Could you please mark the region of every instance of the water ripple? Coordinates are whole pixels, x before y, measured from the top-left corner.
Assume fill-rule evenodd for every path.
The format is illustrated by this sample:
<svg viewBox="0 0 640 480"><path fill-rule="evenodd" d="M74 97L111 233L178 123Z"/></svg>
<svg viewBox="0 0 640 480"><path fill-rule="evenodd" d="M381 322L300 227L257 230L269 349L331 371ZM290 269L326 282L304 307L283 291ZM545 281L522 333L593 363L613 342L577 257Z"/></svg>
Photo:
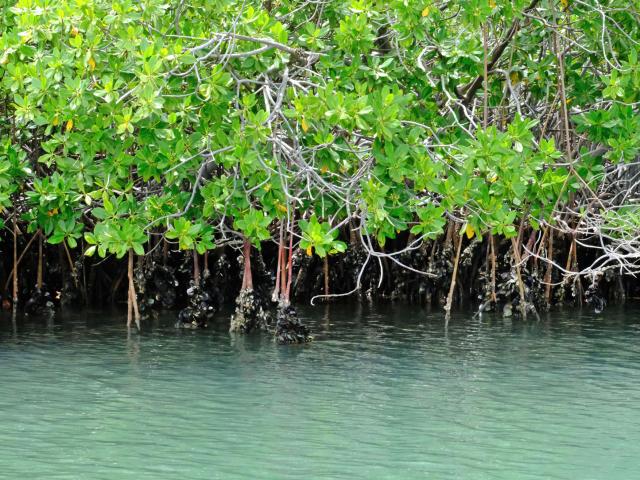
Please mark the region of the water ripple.
<svg viewBox="0 0 640 480"><path fill-rule="evenodd" d="M0 318L0 361L4 367L0 383L0 478L15 479L213 479L423 479L627 479L640 477L640 326L636 310L607 311L607 317L561 312L527 323L487 316L480 320L458 314L446 325L441 315L411 308L336 305L301 312L317 336L312 345L280 347L264 336L229 336L224 315L208 332L175 331L169 316L139 334L126 334L119 316L106 316L95 312L68 315L51 323Z"/></svg>

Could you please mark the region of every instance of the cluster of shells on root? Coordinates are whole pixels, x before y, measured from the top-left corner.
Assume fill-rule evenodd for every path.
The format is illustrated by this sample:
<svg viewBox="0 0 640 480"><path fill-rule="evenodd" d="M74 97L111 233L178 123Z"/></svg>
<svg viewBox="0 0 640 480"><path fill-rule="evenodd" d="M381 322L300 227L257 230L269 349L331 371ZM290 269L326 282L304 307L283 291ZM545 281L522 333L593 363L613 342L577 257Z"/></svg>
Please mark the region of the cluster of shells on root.
<svg viewBox="0 0 640 480"><path fill-rule="evenodd" d="M59 301L61 306L64 307L74 306L80 304L82 300L82 293L78 286L78 277L76 271L76 275L71 275L65 276L62 283L62 287L56 297Z"/></svg>
<svg viewBox="0 0 640 480"><path fill-rule="evenodd" d="M32 316L47 317L53 317L55 314L55 310L54 303L49 292L45 289L40 289L36 288L25 303L24 308L25 314Z"/></svg>
<svg viewBox="0 0 640 480"><path fill-rule="evenodd" d="M475 237L468 246L462 249L460 257L460 266L465 267L471 267L474 258L477 250L479 246L480 248L481 243L478 239L478 237Z"/></svg>
<svg viewBox="0 0 640 480"><path fill-rule="evenodd" d="M521 265L520 278L523 285L525 302L524 309L521 306L521 301L518 277L514 263L512 266L509 252L502 258L502 265L509 265L508 269L497 275L496 295L498 303L502 304L502 312L505 317L521 314L523 310L527 314L534 314L547 308L544 291L544 283L541 277L542 273L536 270L530 271L526 264Z"/></svg>
<svg viewBox="0 0 640 480"><path fill-rule="evenodd" d="M309 330L300 320L295 309L290 305L285 305L282 304L278 306L275 336L277 344L296 344L307 343L313 340Z"/></svg>
<svg viewBox="0 0 640 480"><path fill-rule="evenodd" d="M208 323L213 319L216 309L208 292L206 291L192 280L189 289L188 287L187 294L189 299L189 303L187 307L180 311L178 318L177 327L188 328L204 328L208 327Z"/></svg>
<svg viewBox="0 0 640 480"><path fill-rule="evenodd" d="M601 291L601 286L602 274L594 274L591 278L591 282L589 286L585 292L585 299L586 303L592 307L596 313L601 313L606 306L607 302L604 296Z"/></svg>
<svg viewBox="0 0 640 480"><path fill-rule="evenodd" d="M231 319L230 332L248 333L255 330L266 329L269 323L269 315L264 309L257 297L253 289L242 289L236 299L236 309Z"/></svg>
<svg viewBox="0 0 640 480"><path fill-rule="evenodd" d="M447 290L450 283L453 270L453 249L451 245L444 245L435 244L432 251L429 255L429 259L425 262L426 268L422 266L418 266L418 270L424 270L429 274L430 284L433 289ZM433 292L426 292L431 295ZM444 304L444 300L439 302Z"/></svg>
<svg viewBox="0 0 640 480"><path fill-rule="evenodd" d="M495 304L492 300L491 272L487 269L480 273L479 278L482 285L478 298L481 302L480 313L491 311L495 308L505 317L522 314L519 282L516 269L510 256L507 252L504 256L498 258L495 291ZM541 273L537 271L530 272L524 264L519 275L523 283L525 298L525 312L534 314L547 308L544 293L544 285L540 277Z"/></svg>
<svg viewBox="0 0 640 480"><path fill-rule="evenodd" d="M135 276L136 284L140 300L140 310L143 317L149 317L156 316L160 310L173 308L176 302L179 283L176 277L174 268L152 260L150 265L144 265L135 269Z"/></svg>
<svg viewBox="0 0 640 480"><path fill-rule="evenodd" d="M343 260L344 269L351 278L350 279L354 285L357 283L358 277L360 275L360 271L367 258L366 252L361 248L356 246L356 247L349 249L346 253Z"/></svg>
<svg viewBox="0 0 640 480"><path fill-rule="evenodd" d="M439 284L436 278L444 278L442 274L436 276L434 272L435 266L435 260L431 262L430 255L430 249L427 243L423 243L419 248L401 253L397 258L402 264L412 268L413 271L394 263L390 264L391 291L389 297L391 299L408 299L406 300L430 303L431 299ZM418 271L426 271L429 275L423 275L415 272Z"/></svg>

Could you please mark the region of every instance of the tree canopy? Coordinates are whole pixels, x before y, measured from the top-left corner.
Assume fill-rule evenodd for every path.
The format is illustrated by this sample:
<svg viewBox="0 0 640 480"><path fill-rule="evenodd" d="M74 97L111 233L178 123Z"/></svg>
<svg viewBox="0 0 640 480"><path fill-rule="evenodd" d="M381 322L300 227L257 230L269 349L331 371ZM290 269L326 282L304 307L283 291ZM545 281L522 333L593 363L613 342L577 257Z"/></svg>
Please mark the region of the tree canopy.
<svg viewBox="0 0 640 480"><path fill-rule="evenodd" d="M4 220L15 217L32 232L41 230L49 243L76 248L82 240L86 255L146 254L150 236L163 236L185 250L206 251L247 238L256 246L278 235L280 223L296 236L302 249L321 256L346 250L337 232L348 223L368 255L400 261L384 245L404 232L411 233L406 249L442 235L448 223L469 238L496 235L512 239L525 227L546 235L552 230L571 234L598 253L583 274L614 267L637 271L639 214L636 165L640 142L638 45L640 41L640 3L618 0L384 0L20 0L4 2L0 10L0 202ZM529 255L545 256L539 245Z"/></svg>

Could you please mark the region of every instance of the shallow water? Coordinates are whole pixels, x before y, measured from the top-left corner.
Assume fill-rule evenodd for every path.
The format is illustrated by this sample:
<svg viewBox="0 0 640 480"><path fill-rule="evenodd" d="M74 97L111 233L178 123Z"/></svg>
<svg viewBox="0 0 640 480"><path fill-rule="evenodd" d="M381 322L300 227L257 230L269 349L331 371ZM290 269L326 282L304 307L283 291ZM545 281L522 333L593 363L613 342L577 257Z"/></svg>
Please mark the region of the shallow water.
<svg viewBox="0 0 640 480"><path fill-rule="evenodd" d="M301 312L316 333L316 342L303 346L278 346L265 336L230 336L225 330L227 317L208 331L175 331L170 316L145 327L144 332L127 334L121 314L88 313L60 316L55 321L0 318L0 478L15 479L440 479L640 479L640 310L608 310L602 315L558 311L536 322L505 321L495 317L454 316L447 327L441 315L417 308L332 305Z"/></svg>

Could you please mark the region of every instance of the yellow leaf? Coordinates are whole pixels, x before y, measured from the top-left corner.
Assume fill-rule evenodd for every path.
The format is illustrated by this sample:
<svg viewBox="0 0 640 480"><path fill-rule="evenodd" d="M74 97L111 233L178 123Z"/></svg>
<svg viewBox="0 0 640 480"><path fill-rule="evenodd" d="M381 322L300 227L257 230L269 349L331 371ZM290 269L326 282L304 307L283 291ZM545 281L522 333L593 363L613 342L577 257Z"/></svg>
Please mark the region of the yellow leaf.
<svg viewBox="0 0 640 480"><path fill-rule="evenodd" d="M74 124L72 119L71 121L71 119L67 121L66 126L66 131L68 132L72 129Z"/></svg>
<svg viewBox="0 0 640 480"><path fill-rule="evenodd" d="M56 115L53 120L52 123L53 126L57 126L59 123L59 117Z"/></svg>
<svg viewBox="0 0 640 480"><path fill-rule="evenodd" d="M326 165L323 165L320 170L323 174L327 173L329 169L328 168Z"/></svg>
<svg viewBox="0 0 640 480"><path fill-rule="evenodd" d="M429 15L430 11L430 7L428 6L427 6L423 9L422 13L422 17L427 17Z"/></svg>
<svg viewBox="0 0 640 480"><path fill-rule="evenodd" d="M475 233L475 231L472 226L468 223L467 224L465 230L466 235L468 239L472 239L474 237Z"/></svg>
<svg viewBox="0 0 640 480"><path fill-rule="evenodd" d="M88 63L90 71L94 71L96 66L96 63L92 56L90 57L88 61Z"/></svg>
<svg viewBox="0 0 640 480"><path fill-rule="evenodd" d="M23 31L18 33L18 35L20 38L20 39L23 44L28 42L31 40L32 36L32 31L30 30L26 30L28 31Z"/></svg>
<svg viewBox="0 0 640 480"><path fill-rule="evenodd" d="M494 174L493 176L489 178L489 182L491 183L495 183L496 182L498 177L497 174Z"/></svg>
<svg viewBox="0 0 640 480"><path fill-rule="evenodd" d="M489 0L489 5L491 8L495 8L496 7L496 3L495 0Z"/></svg>
<svg viewBox="0 0 640 480"><path fill-rule="evenodd" d="M302 128L305 133L308 132L309 128L309 126L304 118L303 118L301 122L301 126Z"/></svg>
<svg viewBox="0 0 640 480"><path fill-rule="evenodd" d="M569 1L567 0L561 0L561 3L564 9L567 9L569 5Z"/></svg>
<svg viewBox="0 0 640 480"><path fill-rule="evenodd" d="M510 80L512 85L516 85L520 80L520 77L518 72L515 71L510 73Z"/></svg>
<svg viewBox="0 0 640 480"><path fill-rule="evenodd" d="M286 206L280 203L277 203L276 208L282 213L287 213L287 209Z"/></svg>
<svg viewBox="0 0 640 480"><path fill-rule="evenodd" d="M312 248L310 245L308 248L307 246L306 253L308 257L312 256Z"/></svg>

